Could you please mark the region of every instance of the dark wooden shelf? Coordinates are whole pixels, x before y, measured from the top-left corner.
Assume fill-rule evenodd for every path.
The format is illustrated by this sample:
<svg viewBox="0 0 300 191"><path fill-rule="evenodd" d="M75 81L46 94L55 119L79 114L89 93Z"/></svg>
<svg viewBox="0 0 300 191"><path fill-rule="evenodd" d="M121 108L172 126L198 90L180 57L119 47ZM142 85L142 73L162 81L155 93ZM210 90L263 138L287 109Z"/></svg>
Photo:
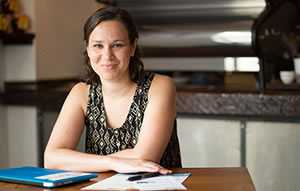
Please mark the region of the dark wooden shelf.
<svg viewBox="0 0 300 191"><path fill-rule="evenodd" d="M273 80L273 81L267 84L266 87L268 90L281 91L296 91L300 92L300 84L295 82L294 82L290 84L284 84L279 80Z"/></svg>
<svg viewBox="0 0 300 191"><path fill-rule="evenodd" d="M26 44L32 44L33 40L35 36L33 33L14 33L8 34L4 33L0 33L0 42L2 41L3 44L6 45Z"/></svg>

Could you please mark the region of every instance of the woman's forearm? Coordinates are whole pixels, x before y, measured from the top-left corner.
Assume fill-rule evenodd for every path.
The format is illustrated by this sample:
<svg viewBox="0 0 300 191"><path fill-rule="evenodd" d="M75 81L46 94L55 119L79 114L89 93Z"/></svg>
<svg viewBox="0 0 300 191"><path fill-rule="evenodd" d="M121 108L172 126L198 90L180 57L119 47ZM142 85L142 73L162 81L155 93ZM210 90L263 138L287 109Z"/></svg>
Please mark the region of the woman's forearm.
<svg viewBox="0 0 300 191"><path fill-rule="evenodd" d="M110 171L110 170L122 173L139 172L159 172L163 174L169 173L170 171L153 162L141 159L129 158L113 155L99 156L99 155L83 153L76 151L68 149L57 149L53 150L46 150L45 155L45 168L51 168L67 170L76 171L95 172L99 172ZM124 155L128 152L133 152L129 150L124 152L119 155Z"/></svg>
<svg viewBox="0 0 300 191"><path fill-rule="evenodd" d="M45 152L44 161L45 159L44 164L45 168L63 169L67 170L78 171L97 172L101 172L113 170L115 170L111 168L113 167L116 160L115 160L113 156L102 156L93 154L83 153L81 152L68 149L58 149L54 150L48 151Z"/></svg>
<svg viewBox="0 0 300 191"><path fill-rule="evenodd" d="M109 156L115 157L119 157L129 159L140 159L140 156L136 153L134 149L124 149L126 150L122 150L111 154Z"/></svg>
<svg viewBox="0 0 300 191"><path fill-rule="evenodd" d="M127 149L113 153L107 156L118 157L129 159L134 159L145 160L154 162L159 163L159 160L153 159L155 158L151 156L151 154L144 152L139 151L135 148L131 148L133 149Z"/></svg>

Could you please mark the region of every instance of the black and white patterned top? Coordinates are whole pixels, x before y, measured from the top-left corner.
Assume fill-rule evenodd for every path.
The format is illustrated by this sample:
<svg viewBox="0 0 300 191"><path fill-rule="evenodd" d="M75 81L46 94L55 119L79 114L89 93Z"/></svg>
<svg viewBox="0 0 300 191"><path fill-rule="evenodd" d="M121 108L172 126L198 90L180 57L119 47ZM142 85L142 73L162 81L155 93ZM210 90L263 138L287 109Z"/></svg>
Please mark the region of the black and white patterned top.
<svg viewBox="0 0 300 191"><path fill-rule="evenodd" d="M143 120L144 114L148 101L148 93L154 74L152 73L145 73L144 77L139 82L136 89L133 101L126 119L122 126L118 128L114 128L106 127L106 118L104 105L102 91L101 83L97 83L91 84L89 92L89 99L87 107L87 113L85 118L86 132L86 144L85 148L87 153L90 153L102 155L107 155L126 149L132 148L136 145ZM173 132L170 141L160 162L161 165L167 167L181 167L181 162L179 146L176 129L176 121L175 119Z"/></svg>

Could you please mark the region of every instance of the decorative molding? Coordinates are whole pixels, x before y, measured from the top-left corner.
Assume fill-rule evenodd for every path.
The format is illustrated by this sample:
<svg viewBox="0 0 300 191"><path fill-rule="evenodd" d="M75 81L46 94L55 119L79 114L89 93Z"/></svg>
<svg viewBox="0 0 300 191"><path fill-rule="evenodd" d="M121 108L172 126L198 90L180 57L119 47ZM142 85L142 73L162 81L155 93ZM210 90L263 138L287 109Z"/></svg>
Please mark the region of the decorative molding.
<svg viewBox="0 0 300 191"><path fill-rule="evenodd" d="M268 118L272 118L274 119L284 117L293 117L299 119L300 115L300 93L296 94L270 94L248 93L221 93L189 92L179 92L177 96L177 112L185 114L212 115L231 116L243 116L247 117Z"/></svg>

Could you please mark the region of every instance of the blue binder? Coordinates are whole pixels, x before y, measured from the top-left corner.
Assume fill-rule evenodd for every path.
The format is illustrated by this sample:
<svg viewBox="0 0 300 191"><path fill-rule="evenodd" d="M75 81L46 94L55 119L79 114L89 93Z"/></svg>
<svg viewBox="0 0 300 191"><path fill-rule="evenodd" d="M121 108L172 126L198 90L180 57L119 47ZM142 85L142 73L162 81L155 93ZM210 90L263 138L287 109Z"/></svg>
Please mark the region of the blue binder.
<svg viewBox="0 0 300 191"><path fill-rule="evenodd" d="M60 170L35 167L28 166L24 166L22 167L12 168L8 168L0 169L0 181L19 183L27 184L45 187L50 188L61 186L68 184L85 181L89 180L89 179L97 177L97 173L92 173L76 172Z"/></svg>

